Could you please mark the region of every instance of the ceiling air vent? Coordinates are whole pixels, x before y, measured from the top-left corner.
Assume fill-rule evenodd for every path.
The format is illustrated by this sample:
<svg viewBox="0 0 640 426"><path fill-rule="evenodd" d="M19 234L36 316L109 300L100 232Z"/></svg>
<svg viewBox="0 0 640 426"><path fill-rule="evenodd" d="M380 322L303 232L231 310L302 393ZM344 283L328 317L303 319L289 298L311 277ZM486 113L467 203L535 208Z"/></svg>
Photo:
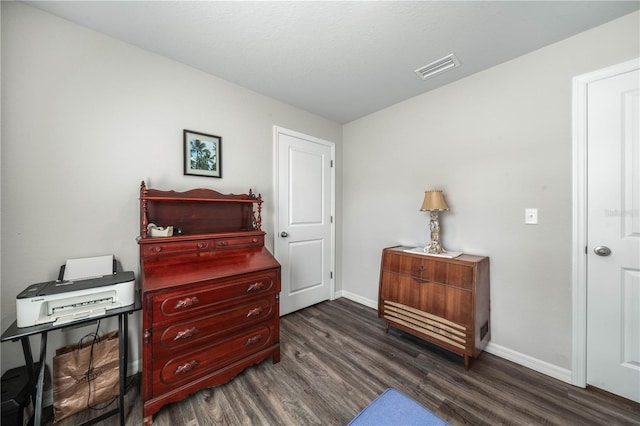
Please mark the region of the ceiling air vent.
<svg viewBox="0 0 640 426"><path fill-rule="evenodd" d="M415 72L421 79L425 80L443 72L450 69L460 66L460 63L457 57L453 53L446 56L427 65L415 70Z"/></svg>

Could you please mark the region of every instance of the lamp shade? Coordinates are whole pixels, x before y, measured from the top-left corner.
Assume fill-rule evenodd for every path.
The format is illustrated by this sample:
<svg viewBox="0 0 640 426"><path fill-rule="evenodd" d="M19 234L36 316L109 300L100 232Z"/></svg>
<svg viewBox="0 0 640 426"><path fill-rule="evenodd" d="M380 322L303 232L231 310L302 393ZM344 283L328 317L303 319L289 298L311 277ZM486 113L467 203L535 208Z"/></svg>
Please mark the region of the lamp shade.
<svg viewBox="0 0 640 426"><path fill-rule="evenodd" d="M449 209L445 201L441 190L428 190L430 191L425 191L425 195L423 203L420 209L422 211L444 211Z"/></svg>

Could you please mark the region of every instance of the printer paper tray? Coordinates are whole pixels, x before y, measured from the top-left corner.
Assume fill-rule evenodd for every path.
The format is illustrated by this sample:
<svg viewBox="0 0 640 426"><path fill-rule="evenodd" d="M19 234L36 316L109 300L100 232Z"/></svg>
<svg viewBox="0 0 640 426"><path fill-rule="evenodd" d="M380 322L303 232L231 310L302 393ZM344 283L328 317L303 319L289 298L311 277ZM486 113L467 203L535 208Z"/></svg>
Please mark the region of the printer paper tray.
<svg viewBox="0 0 640 426"><path fill-rule="evenodd" d="M48 322L52 322L57 325L63 324L98 316L105 315L107 309L103 308L89 309L78 309L74 311L70 311L63 315L57 316L54 321L51 321L51 318L44 319L38 321L38 324L43 324Z"/></svg>

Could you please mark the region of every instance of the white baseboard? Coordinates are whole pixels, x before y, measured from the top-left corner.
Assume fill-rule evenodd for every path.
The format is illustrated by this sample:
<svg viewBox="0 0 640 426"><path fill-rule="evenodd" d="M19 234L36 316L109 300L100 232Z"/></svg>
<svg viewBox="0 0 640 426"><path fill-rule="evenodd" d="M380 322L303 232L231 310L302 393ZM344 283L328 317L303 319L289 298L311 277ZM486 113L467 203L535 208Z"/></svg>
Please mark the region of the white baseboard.
<svg viewBox="0 0 640 426"><path fill-rule="evenodd" d="M572 378L572 374L571 370L563 368L518 352L497 344L489 342L485 348L485 351L494 355L531 369L538 372L573 385ZM335 298L344 297L348 299L374 309L378 309L378 302L344 290L335 294Z"/></svg>
<svg viewBox="0 0 640 426"><path fill-rule="evenodd" d="M378 310L378 301L366 298L350 292L343 290L335 294L335 298L344 297L355 302L374 309Z"/></svg>
<svg viewBox="0 0 640 426"><path fill-rule="evenodd" d="M538 372L570 384L572 384L572 374L571 370L566 369L518 352L497 344L489 342L484 350L489 353L508 360Z"/></svg>

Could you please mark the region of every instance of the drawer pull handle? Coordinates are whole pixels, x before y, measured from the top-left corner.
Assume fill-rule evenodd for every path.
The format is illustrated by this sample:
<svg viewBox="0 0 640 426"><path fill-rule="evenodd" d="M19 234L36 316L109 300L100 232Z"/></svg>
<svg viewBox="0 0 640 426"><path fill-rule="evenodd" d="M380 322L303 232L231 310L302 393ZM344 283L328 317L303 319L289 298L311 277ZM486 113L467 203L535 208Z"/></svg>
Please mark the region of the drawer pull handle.
<svg viewBox="0 0 640 426"><path fill-rule="evenodd" d="M256 291L261 289L264 287L264 283L262 282L256 282L248 286L247 291L248 292Z"/></svg>
<svg viewBox="0 0 640 426"><path fill-rule="evenodd" d="M261 341L262 339L262 335L257 335L247 339L246 344L246 346L253 345Z"/></svg>
<svg viewBox="0 0 640 426"><path fill-rule="evenodd" d="M426 270L426 267L424 265L420 265L418 269L419 269L420 272L422 272Z"/></svg>
<svg viewBox="0 0 640 426"><path fill-rule="evenodd" d="M198 328L194 326L194 327L189 328L178 332L174 338L174 341L182 339L186 339L191 337L195 335L195 334L199 332Z"/></svg>
<svg viewBox="0 0 640 426"><path fill-rule="evenodd" d="M253 238L252 241L253 243L257 243L258 241L258 239L257 238Z"/></svg>
<svg viewBox="0 0 640 426"><path fill-rule="evenodd" d="M259 315L262 313L263 309L262 307L259 307L249 310L246 316L248 318Z"/></svg>
<svg viewBox="0 0 640 426"><path fill-rule="evenodd" d="M221 246L226 246L230 243L227 241L220 241L218 244Z"/></svg>
<svg viewBox="0 0 640 426"><path fill-rule="evenodd" d="M419 283L423 283L421 284L432 282L429 280L417 278L414 277L414 280Z"/></svg>
<svg viewBox="0 0 640 426"><path fill-rule="evenodd" d="M207 245L208 244L204 242L200 242L197 244L197 248L201 249L206 247Z"/></svg>
<svg viewBox="0 0 640 426"><path fill-rule="evenodd" d="M158 253L162 251L162 248L159 246L155 246L151 248L151 252L152 251L156 253Z"/></svg>
<svg viewBox="0 0 640 426"><path fill-rule="evenodd" d="M194 296L195 297L189 297L178 301L175 306L176 309L189 308L199 303L199 299L198 298Z"/></svg>
<svg viewBox="0 0 640 426"><path fill-rule="evenodd" d="M192 360L180 366L178 366L174 374L175 375L187 373L192 370L197 366L198 366L198 362L196 360Z"/></svg>

